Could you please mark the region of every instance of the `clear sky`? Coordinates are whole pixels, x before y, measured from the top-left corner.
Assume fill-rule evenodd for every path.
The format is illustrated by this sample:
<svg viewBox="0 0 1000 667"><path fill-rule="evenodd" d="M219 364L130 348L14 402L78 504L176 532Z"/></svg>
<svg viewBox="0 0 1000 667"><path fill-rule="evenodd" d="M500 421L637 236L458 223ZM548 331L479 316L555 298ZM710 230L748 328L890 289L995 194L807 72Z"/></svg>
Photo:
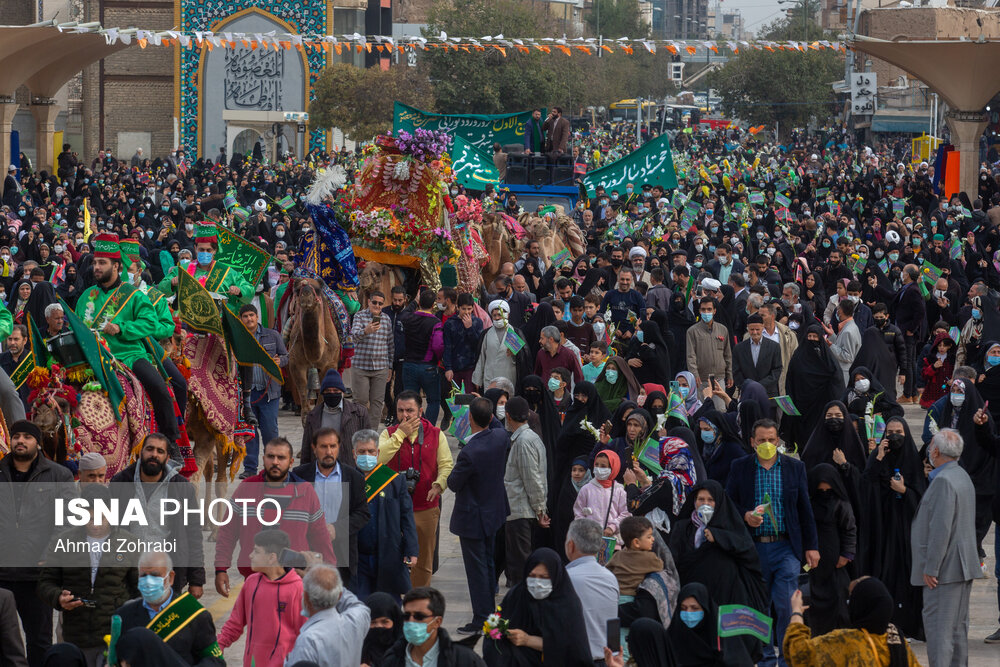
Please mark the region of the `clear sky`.
<svg viewBox="0 0 1000 667"><path fill-rule="evenodd" d="M731 12L738 9L744 18L746 31L757 34L762 27L783 15L783 11L776 0L766 1L768 0L721 0L720 5L721 12Z"/></svg>

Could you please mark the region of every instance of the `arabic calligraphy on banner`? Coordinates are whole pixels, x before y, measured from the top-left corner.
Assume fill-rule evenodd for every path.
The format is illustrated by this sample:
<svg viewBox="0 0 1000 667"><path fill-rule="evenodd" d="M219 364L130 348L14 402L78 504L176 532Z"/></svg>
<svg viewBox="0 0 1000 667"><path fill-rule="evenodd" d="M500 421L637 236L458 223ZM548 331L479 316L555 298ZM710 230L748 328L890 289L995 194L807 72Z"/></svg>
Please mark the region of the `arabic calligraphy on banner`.
<svg viewBox="0 0 1000 667"><path fill-rule="evenodd" d="M499 184L499 173L491 158L457 135L454 139L454 146L452 150L452 168L458 183L464 187L476 190L484 190L487 184Z"/></svg>
<svg viewBox="0 0 1000 667"><path fill-rule="evenodd" d="M523 143L526 124L531 115L528 111L511 114L484 115L480 114L433 114L396 102L394 106L394 133L402 130L413 132L416 128L443 131L456 137L460 137L477 148L492 154L492 146L495 141L502 145Z"/></svg>
<svg viewBox="0 0 1000 667"><path fill-rule="evenodd" d="M238 271L252 285L256 285L271 261L271 255L262 249L224 227L217 224L219 248L217 254L218 260Z"/></svg>
<svg viewBox="0 0 1000 667"><path fill-rule="evenodd" d="M588 192L588 196L594 196L597 186L603 186L608 193L615 189L624 193L626 184L631 183L638 187L644 184L659 185L666 189L677 188L677 181L669 141L666 135L661 135L624 158L587 174L583 180Z"/></svg>
<svg viewBox="0 0 1000 667"><path fill-rule="evenodd" d="M852 102L852 112L857 115L870 115L875 113L876 109L877 85L877 74L873 72L861 72L852 74L850 78Z"/></svg>
<svg viewBox="0 0 1000 667"><path fill-rule="evenodd" d="M284 75L284 51L253 50L247 47L225 50L225 73L224 84L226 109L280 110L282 106L282 82Z"/></svg>

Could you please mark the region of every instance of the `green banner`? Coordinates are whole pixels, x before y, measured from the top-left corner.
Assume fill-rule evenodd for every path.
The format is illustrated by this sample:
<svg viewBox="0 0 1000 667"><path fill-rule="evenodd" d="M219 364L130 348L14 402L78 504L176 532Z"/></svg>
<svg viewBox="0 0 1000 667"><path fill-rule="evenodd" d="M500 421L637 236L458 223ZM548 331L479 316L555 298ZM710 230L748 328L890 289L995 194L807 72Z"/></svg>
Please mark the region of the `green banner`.
<svg viewBox="0 0 1000 667"><path fill-rule="evenodd" d="M267 353L256 338L254 333L249 331L235 312L226 304L221 304L220 310L222 317L221 323L225 331L225 337L236 360L239 365L248 367L256 365L278 382L282 382L282 374L279 366Z"/></svg>
<svg viewBox="0 0 1000 667"><path fill-rule="evenodd" d="M532 112L527 111L510 114L438 114L426 112L395 101L393 129L394 133L403 130L411 133L418 128L444 131L455 137L461 137L481 150L491 150L494 141L503 145L512 144L523 144L526 124Z"/></svg>
<svg viewBox="0 0 1000 667"><path fill-rule="evenodd" d="M751 607L739 605L721 605L718 609L718 636L723 638L732 636L749 635L755 637L761 641L766 643L770 641L773 619Z"/></svg>
<svg viewBox="0 0 1000 667"><path fill-rule="evenodd" d="M452 168L458 183L468 189L477 190L484 190L486 186L490 184L496 185L500 183L499 172L488 155L459 136L455 136L453 147L451 151L452 163Z"/></svg>
<svg viewBox="0 0 1000 667"><path fill-rule="evenodd" d="M120 422L124 413L125 401L125 393L113 366L114 357L104 345L99 344L93 332L76 314L65 301L60 298L68 328L74 334L76 341L93 373L95 379L107 393L116 421Z"/></svg>
<svg viewBox="0 0 1000 667"><path fill-rule="evenodd" d="M269 253L223 226L216 224L219 246L216 259L240 272L250 285L256 286L272 258Z"/></svg>
<svg viewBox="0 0 1000 667"><path fill-rule="evenodd" d="M180 268L177 274L178 278L177 293L177 309L178 315L182 322L198 333L224 336L220 315L212 297L205 287L186 270Z"/></svg>
<svg viewBox="0 0 1000 667"><path fill-rule="evenodd" d="M28 334L27 353L19 365L15 368L10 377L16 389L20 389L36 366L46 367L48 363L48 352L43 338L30 314L26 312L26 319L28 326Z"/></svg>
<svg viewBox="0 0 1000 667"><path fill-rule="evenodd" d="M669 141L666 135L662 135L645 144L637 150L617 161L587 174L583 180L589 196L593 198L597 186L603 186L608 193L615 189L624 193L626 184L633 183L637 188L645 184L659 185L667 189L677 188L677 181Z"/></svg>

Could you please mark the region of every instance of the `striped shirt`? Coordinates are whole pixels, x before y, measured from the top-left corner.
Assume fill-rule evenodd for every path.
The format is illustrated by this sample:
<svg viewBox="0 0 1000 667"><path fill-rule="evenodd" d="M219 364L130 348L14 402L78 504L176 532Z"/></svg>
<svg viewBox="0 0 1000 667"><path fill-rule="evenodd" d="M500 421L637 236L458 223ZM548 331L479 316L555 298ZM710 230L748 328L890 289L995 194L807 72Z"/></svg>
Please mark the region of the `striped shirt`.
<svg viewBox="0 0 1000 667"><path fill-rule="evenodd" d="M769 495L778 530L775 532L774 527L768 515L765 513L761 526L751 529L753 536L773 536L777 534L783 534L787 533L783 505L782 491L783 487L781 458L780 454L774 465L769 469L762 466L759 460L755 458L756 467L755 472L755 507L764 504L765 494Z"/></svg>
<svg viewBox="0 0 1000 667"><path fill-rule="evenodd" d="M373 371L389 369L393 366L394 352L393 327L390 317L383 311L381 315L381 325L377 331L367 335L364 330L374 320L371 311L367 308L358 312L354 317L351 333L355 348L352 366L367 371Z"/></svg>

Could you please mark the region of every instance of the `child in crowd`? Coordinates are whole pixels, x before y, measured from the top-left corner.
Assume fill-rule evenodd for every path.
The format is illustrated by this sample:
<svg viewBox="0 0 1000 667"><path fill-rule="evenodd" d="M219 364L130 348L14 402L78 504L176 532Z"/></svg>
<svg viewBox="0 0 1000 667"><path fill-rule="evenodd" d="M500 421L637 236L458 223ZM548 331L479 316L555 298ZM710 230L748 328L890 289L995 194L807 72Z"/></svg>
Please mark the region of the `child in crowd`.
<svg viewBox="0 0 1000 667"><path fill-rule="evenodd" d="M593 471L594 479L580 489L574 507L574 518L588 518L601 524L606 537L617 536L621 520L630 516L627 506L627 497L623 486L615 482L621 467L619 456L613 451L605 449L600 451L595 458Z"/></svg>

